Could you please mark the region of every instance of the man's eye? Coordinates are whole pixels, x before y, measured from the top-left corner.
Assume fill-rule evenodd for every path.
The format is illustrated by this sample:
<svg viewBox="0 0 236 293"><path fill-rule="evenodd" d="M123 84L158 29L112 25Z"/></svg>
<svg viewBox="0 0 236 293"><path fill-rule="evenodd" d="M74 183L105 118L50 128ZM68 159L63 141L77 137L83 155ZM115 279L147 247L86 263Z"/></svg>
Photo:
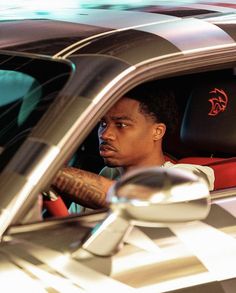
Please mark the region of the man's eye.
<svg viewBox="0 0 236 293"><path fill-rule="evenodd" d="M127 127L127 124L125 123L116 123L116 126L119 128L123 128Z"/></svg>

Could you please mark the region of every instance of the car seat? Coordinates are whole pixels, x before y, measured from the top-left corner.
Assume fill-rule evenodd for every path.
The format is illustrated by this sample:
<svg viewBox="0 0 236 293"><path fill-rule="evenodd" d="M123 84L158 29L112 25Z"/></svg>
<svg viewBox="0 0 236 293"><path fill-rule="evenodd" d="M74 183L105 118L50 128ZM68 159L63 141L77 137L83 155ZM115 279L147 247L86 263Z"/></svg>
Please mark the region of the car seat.
<svg viewBox="0 0 236 293"><path fill-rule="evenodd" d="M198 156L186 157L178 160L178 163L185 163L206 165L212 168L215 174L215 179L214 190L222 189L236 186L236 112L236 79L230 79L224 80L223 78L203 83L197 87L192 91L186 106L180 131L180 137L183 144L191 148L197 153L205 155Z"/></svg>

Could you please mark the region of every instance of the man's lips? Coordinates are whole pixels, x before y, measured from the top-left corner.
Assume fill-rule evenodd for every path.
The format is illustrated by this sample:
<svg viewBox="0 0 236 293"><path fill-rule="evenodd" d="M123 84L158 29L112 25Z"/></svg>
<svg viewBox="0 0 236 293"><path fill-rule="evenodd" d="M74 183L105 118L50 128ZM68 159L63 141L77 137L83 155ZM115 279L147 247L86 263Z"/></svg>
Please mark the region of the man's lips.
<svg viewBox="0 0 236 293"><path fill-rule="evenodd" d="M101 144L99 148L100 152L100 155L103 156L110 155L108 154L113 153L117 151L116 148L110 145L105 144Z"/></svg>

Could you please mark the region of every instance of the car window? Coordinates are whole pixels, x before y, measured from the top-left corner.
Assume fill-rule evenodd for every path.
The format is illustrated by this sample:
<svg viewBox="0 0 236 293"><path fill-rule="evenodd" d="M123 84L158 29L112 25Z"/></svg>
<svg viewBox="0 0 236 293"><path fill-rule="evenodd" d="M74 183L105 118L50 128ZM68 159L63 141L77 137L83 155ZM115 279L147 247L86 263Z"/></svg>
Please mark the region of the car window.
<svg viewBox="0 0 236 293"><path fill-rule="evenodd" d="M37 106L39 102L42 91L40 84L33 77L23 73L11 70L0 70L0 86L1 90L0 103L0 120L2 126L0 130L0 139L2 150L10 143L11 139L14 139L14 134L24 123L32 112Z"/></svg>
<svg viewBox="0 0 236 293"><path fill-rule="evenodd" d="M180 137L180 129L186 105L191 95L193 90L206 84L209 85L209 91L214 87L226 85L229 80L235 80L235 72L233 68L225 68L227 69L222 69L203 72L199 72L187 74L156 80L151 80L161 87L171 89L174 93L177 104L179 115L178 124L173 134L167 134L163 142L163 148L168 157L177 160L184 157L191 156L207 156L205 157L213 156L217 157L218 156L228 157L232 156L232 153L228 153L224 148L219 152L213 154L206 148L200 150L192 145L190 146L185 143L183 143ZM99 173L104 166L103 161L99 154L98 147L98 124L77 151L70 162L72 166L92 172ZM207 94L206 96L209 106L209 111L211 105Z"/></svg>
<svg viewBox="0 0 236 293"><path fill-rule="evenodd" d="M49 107L65 84L69 76L69 69L63 66L60 69L60 65L49 62L31 59L14 57L5 60L2 64L2 70L0 67L0 130L0 168L1 170L29 135L34 127Z"/></svg>

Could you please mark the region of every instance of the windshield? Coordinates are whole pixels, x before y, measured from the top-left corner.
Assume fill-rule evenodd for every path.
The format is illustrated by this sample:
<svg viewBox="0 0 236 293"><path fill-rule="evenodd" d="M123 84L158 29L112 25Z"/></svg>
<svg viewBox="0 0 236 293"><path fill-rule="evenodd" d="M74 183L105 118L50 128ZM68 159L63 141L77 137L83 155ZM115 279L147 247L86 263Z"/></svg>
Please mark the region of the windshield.
<svg viewBox="0 0 236 293"><path fill-rule="evenodd" d="M2 61L0 64L0 147L0 169L1 171L27 137L51 104L68 79L70 71L68 67L63 64L59 64L55 62L42 60L14 57L6 59L2 55Z"/></svg>

